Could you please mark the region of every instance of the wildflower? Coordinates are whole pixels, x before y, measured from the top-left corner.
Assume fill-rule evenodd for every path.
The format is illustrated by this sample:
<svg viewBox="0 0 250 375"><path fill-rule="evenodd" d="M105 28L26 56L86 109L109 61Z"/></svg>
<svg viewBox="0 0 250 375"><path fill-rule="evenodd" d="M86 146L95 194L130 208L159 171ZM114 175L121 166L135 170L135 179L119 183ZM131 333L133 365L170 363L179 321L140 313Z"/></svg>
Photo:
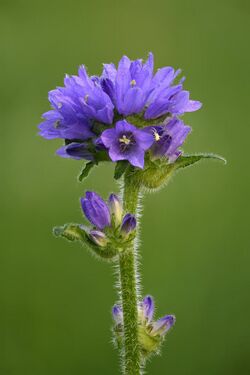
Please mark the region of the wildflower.
<svg viewBox="0 0 250 375"><path fill-rule="evenodd" d="M118 65L117 71L114 64L104 64L104 70L101 79L101 83L104 91L108 93L111 99L115 105L119 114L128 115L136 113L140 113L143 109L146 103L150 88L150 86L153 74L153 54L150 53L147 61L143 65L142 60L131 61L127 56L123 56Z"/></svg>
<svg viewBox="0 0 250 375"><path fill-rule="evenodd" d="M112 161L127 160L134 166L141 168L145 167L144 166L144 157L145 151L150 148L154 141L154 137L150 134L142 130L138 129L133 125L124 120L117 122L115 128L104 130L101 136L101 139L104 145L109 151L109 155Z"/></svg>
<svg viewBox="0 0 250 375"><path fill-rule="evenodd" d="M174 117L168 121L166 125L151 127L146 128L145 131L149 132L154 135L155 141L151 148L151 152L154 159L160 158L164 156L168 158L169 162L173 162L180 156L182 152L178 149L184 142L188 134L191 130L191 128L185 125L181 120L176 117Z"/></svg>

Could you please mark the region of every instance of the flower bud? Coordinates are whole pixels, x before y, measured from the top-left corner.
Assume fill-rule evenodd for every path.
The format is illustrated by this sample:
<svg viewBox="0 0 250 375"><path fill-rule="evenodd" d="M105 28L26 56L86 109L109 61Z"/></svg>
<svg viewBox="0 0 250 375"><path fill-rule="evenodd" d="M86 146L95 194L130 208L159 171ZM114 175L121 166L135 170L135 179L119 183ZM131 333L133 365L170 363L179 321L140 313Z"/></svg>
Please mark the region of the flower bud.
<svg viewBox="0 0 250 375"><path fill-rule="evenodd" d="M162 318L153 323L152 328L151 335L155 336L157 335L164 336L168 331L175 323L176 319L174 315L168 315Z"/></svg>
<svg viewBox="0 0 250 375"><path fill-rule="evenodd" d="M90 222L91 223L99 229L101 229L101 230L110 225L111 221L109 209L106 203L99 195L94 192L86 192L86 197L81 198L81 203L82 209L86 217Z"/></svg>
<svg viewBox="0 0 250 375"><path fill-rule="evenodd" d="M142 308L143 318L148 322L150 322L152 320L154 312L154 302L152 297L150 296L146 296L143 300L142 304Z"/></svg>
<svg viewBox="0 0 250 375"><path fill-rule="evenodd" d="M111 194L109 198L108 203L110 211L110 214L113 215L114 221L115 226L121 225L120 224L122 219L122 215L123 211L121 202L118 196L114 194Z"/></svg>
<svg viewBox="0 0 250 375"><path fill-rule="evenodd" d="M112 315L116 325L123 324L123 315L121 307L118 305L114 305L112 309Z"/></svg>
<svg viewBox="0 0 250 375"><path fill-rule="evenodd" d="M121 227L121 233L126 237L133 231L135 230L136 226L136 220L135 216L130 214L126 214L123 219Z"/></svg>
<svg viewBox="0 0 250 375"><path fill-rule="evenodd" d="M89 236L94 243L101 247L105 247L106 246L108 241L106 236L103 232L96 230L91 230L89 234Z"/></svg>

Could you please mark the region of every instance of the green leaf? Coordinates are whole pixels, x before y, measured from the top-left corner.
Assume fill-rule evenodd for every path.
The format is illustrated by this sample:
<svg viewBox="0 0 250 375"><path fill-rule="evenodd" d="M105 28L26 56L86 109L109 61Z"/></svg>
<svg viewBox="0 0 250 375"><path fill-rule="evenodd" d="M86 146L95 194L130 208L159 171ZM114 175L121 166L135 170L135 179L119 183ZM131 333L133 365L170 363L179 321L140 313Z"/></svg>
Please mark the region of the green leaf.
<svg viewBox="0 0 250 375"><path fill-rule="evenodd" d="M85 231L82 229L81 228L80 224L65 224L64 226L56 227L53 230L54 235L57 237L63 237L70 241L86 241L87 236Z"/></svg>
<svg viewBox="0 0 250 375"><path fill-rule="evenodd" d="M82 182L83 180L83 179L87 178L92 168L94 167L95 163L91 161L86 164L85 164L80 173L78 177L78 181Z"/></svg>
<svg viewBox="0 0 250 375"><path fill-rule="evenodd" d="M214 154L207 154L203 153L205 154L200 154L186 155L180 156L174 164L175 165L175 169L184 168L188 167L204 159L212 159L221 161L225 163L226 165L226 160L221 156Z"/></svg>
<svg viewBox="0 0 250 375"><path fill-rule="evenodd" d="M129 163L127 161L123 160L122 161L118 161L116 164L114 174L114 179L116 180L120 179L125 172L129 165Z"/></svg>

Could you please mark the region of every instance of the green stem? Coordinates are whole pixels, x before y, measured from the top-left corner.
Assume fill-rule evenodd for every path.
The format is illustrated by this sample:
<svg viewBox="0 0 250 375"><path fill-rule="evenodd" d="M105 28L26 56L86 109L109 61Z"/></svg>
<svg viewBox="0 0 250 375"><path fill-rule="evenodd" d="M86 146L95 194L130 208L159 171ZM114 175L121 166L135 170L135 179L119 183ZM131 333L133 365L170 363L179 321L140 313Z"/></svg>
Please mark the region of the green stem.
<svg viewBox="0 0 250 375"><path fill-rule="evenodd" d="M121 254L119 259L120 281L121 295L123 312L124 326L124 341L123 364L123 370L125 375L140 375L140 366L141 362L140 357L140 350L138 338L138 288L139 290L138 281L138 276L136 266L136 251L135 246L133 243L125 252ZM123 199L124 211L128 213L136 214L140 188L132 179L125 176L124 181Z"/></svg>

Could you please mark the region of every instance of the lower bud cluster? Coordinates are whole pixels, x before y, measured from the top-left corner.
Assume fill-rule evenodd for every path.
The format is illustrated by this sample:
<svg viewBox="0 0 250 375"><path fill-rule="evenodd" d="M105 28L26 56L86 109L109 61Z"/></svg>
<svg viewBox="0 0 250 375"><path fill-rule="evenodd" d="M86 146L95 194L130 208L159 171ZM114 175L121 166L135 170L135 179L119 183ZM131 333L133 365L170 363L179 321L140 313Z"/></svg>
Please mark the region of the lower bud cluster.
<svg viewBox="0 0 250 375"><path fill-rule="evenodd" d="M103 258L107 258L105 251L111 254L116 255L127 247L129 241L131 241L135 238L136 220L135 216L129 213L125 214L123 212L123 208L119 197L112 193L106 203L97 193L87 191L85 197L81 197L81 204L83 212L88 220L93 226L91 229L85 227L85 231L90 241L95 245L99 247L102 251L98 251L98 255L103 254ZM114 251L110 251L111 248Z"/></svg>
<svg viewBox="0 0 250 375"><path fill-rule="evenodd" d="M138 307L138 332L142 355L146 358L153 353L158 353L161 345L164 340L167 333L174 324L176 319L174 315L167 315L157 320L154 320L154 299L150 296L146 296L143 300ZM113 327L115 343L118 348L122 347L123 335L123 312L121 306L117 305L114 305L112 312L114 323L114 329Z"/></svg>

